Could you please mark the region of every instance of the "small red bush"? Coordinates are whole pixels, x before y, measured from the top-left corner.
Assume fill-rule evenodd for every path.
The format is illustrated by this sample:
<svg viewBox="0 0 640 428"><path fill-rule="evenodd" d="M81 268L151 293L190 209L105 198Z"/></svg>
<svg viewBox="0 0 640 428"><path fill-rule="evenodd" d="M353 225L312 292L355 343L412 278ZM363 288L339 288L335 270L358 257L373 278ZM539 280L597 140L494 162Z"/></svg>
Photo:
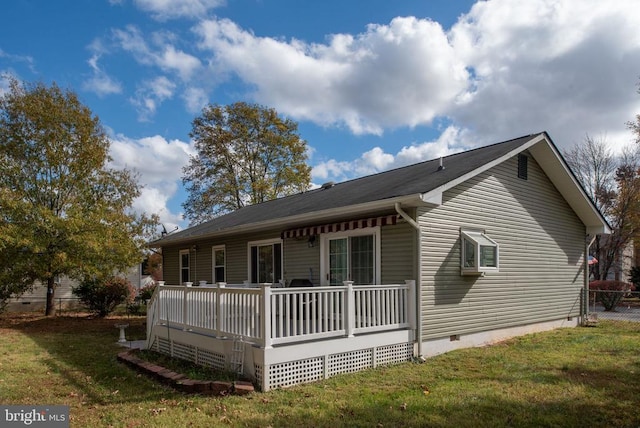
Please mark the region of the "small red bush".
<svg viewBox="0 0 640 428"><path fill-rule="evenodd" d="M138 296L135 298L138 300L145 301L151 299L151 298L157 287L157 284L154 282L140 288Z"/></svg>
<svg viewBox="0 0 640 428"><path fill-rule="evenodd" d="M615 308L622 299L626 293L635 289L634 285L626 282L615 280L597 280L589 282L590 299L600 301L606 311L613 311Z"/></svg>
<svg viewBox="0 0 640 428"><path fill-rule="evenodd" d="M589 289L595 291L630 291L634 290L633 284L627 283L622 281L614 280L594 280L589 283Z"/></svg>

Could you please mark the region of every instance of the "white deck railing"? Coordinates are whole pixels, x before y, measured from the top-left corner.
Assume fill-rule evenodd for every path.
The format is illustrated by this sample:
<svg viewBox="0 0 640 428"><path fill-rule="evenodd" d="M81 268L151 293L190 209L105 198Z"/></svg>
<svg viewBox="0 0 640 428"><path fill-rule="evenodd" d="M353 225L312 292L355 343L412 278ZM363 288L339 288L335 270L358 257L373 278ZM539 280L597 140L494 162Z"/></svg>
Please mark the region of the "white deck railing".
<svg viewBox="0 0 640 428"><path fill-rule="evenodd" d="M343 286L296 288L273 288L268 284L234 286L223 284L201 287L159 286L148 306L147 322L148 338L153 325L159 324L219 337L242 336L244 340L268 348L273 345L374 332L401 329L414 328L413 300L415 281L411 280L399 285L382 285L354 286L352 282L346 281Z"/></svg>

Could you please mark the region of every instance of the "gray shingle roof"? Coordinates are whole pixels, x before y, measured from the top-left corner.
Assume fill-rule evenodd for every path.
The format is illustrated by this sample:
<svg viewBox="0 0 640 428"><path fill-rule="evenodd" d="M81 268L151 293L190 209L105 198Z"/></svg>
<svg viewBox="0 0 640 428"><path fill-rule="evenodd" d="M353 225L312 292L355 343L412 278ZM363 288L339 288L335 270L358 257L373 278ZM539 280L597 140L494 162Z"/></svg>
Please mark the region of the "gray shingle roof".
<svg viewBox="0 0 640 428"><path fill-rule="evenodd" d="M152 244L159 246L191 238L204 237L229 229L272 220L354 205L363 204L404 196L425 193L435 189L507 154L535 138L541 134L535 134L443 157L444 170L438 170L440 159L435 159L355 179L339 183L329 188L320 188L262 203L248 206L201 224L166 236Z"/></svg>

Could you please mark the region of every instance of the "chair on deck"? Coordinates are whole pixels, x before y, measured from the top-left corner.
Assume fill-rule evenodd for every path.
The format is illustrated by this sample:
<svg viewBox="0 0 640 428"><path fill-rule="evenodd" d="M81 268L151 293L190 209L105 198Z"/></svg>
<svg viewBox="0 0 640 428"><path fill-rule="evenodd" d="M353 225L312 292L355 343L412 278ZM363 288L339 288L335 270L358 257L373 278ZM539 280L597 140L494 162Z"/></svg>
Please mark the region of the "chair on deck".
<svg viewBox="0 0 640 428"><path fill-rule="evenodd" d="M314 286L312 282L308 279L295 278L290 281L289 287L312 287Z"/></svg>

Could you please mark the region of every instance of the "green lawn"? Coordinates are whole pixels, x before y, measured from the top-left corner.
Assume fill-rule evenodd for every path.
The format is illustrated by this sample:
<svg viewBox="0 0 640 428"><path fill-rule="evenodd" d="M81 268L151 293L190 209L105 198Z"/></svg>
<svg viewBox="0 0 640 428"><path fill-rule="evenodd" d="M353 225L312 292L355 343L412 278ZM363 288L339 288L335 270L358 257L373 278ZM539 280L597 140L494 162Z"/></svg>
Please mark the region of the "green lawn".
<svg viewBox="0 0 640 428"><path fill-rule="evenodd" d="M122 349L114 345L119 333L114 326L123 318L89 319L80 316L48 318L31 315L14 316L0 316L0 400L1 404L70 405L72 427L165 427L180 426L328 427L345 426L378 427L490 427L509 426L608 427L640 427L640 323L602 322L596 327L567 329L527 336L489 347L457 351L433 358L422 364L409 363L336 377L322 382L247 396L217 398L185 395L161 385L117 362L115 356ZM129 318L128 339L144 338L144 317Z"/></svg>

